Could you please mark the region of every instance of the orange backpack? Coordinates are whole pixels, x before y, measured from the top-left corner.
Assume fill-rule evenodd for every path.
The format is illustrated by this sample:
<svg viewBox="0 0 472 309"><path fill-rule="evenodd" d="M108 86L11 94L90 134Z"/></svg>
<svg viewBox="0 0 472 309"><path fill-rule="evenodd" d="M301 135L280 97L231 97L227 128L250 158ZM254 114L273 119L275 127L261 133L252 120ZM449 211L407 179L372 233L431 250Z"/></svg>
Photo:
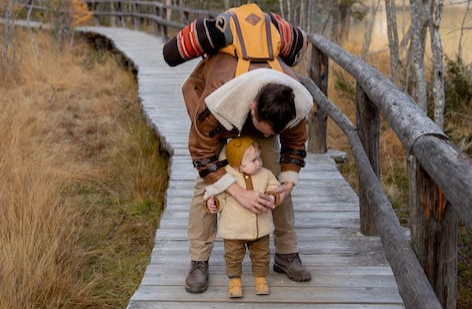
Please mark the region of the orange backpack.
<svg viewBox="0 0 472 309"><path fill-rule="evenodd" d="M280 34L276 27L272 23L269 15L265 13L255 4L251 3L227 11L230 16L230 26L233 37L233 43L219 50L232 55L238 59L235 77L240 75L248 71L251 62L267 62L271 68L283 72L277 57L280 51L281 41Z"/></svg>

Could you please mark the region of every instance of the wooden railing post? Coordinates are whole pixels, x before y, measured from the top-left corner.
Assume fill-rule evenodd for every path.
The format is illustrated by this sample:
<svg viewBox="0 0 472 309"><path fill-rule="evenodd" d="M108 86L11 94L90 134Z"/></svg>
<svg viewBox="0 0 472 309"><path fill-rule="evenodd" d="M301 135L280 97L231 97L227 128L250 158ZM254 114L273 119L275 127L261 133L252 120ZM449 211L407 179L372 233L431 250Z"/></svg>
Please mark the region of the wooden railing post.
<svg viewBox="0 0 472 309"><path fill-rule="evenodd" d="M184 24L187 24L188 22L188 15L189 17L188 11L182 10L180 12L179 10L180 16L180 22Z"/></svg>
<svg viewBox="0 0 472 309"><path fill-rule="evenodd" d="M113 14L109 16L110 20L110 24L112 27L116 27L116 23L115 8L113 0L112 2L111 0L109 4L110 6L110 12Z"/></svg>
<svg viewBox="0 0 472 309"><path fill-rule="evenodd" d="M358 134L362 143L373 170L379 180L380 180L380 168L379 149L380 123L379 110L371 101L358 83L357 85L356 100L356 117ZM370 205L366 196L366 190L371 189L365 187L365 184L359 181L359 193L360 215L360 231L365 235L372 236L377 235L374 212L375 205Z"/></svg>
<svg viewBox="0 0 472 309"><path fill-rule="evenodd" d="M326 153L327 151L326 137L327 125L327 114L318 108L318 104L315 104L315 106L310 113L308 133L309 137L308 144L308 151L314 153ZM329 71L328 64L328 57L325 55L312 44L312 49L311 64L309 73L310 77L322 92L327 96L328 88L328 75Z"/></svg>
<svg viewBox="0 0 472 309"><path fill-rule="evenodd" d="M408 157L408 164L410 188L410 206L411 238L412 246L440 302L444 309L456 309L457 277L457 249L458 219L457 214L451 205L445 198L442 192L413 156Z"/></svg>
<svg viewBox="0 0 472 309"><path fill-rule="evenodd" d="M183 18L182 23L187 24L189 24L191 21L190 22L189 17L190 15L188 11L183 11Z"/></svg>
<svg viewBox="0 0 472 309"><path fill-rule="evenodd" d="M161 27L162 27L161 23L156 21L155 24L155 28L157 35L160 35L161 33ZM157 5L155 7L155 15L158 17L162 16L161 15L161 7Z"/></svg>
<svg viewBox="0 0 472 309"><path fill-rule="evenodd" d="M122 3L123 2L119 1L117 3L117 7L119 15L119 21L120 27L125 27L124 11L123 13L123 11L125 7Z"/></svg>
<svg viewBox="0 0 472 309"><path fill-rule="evenodd" d="M99 12L99 4L95 2L93 2L92 5L93 14L93 18L95 26L99 26L100 24L99 18L99 14L95 14Z"/></svg>
<svg viewBox="0 0 472 309"><path fill-rule="evenodd" d="M140 30L140 26L141 22L140 18L137 16L140 11L139 8L139 6L134 2L133 1L132 8L134 28L137 30Z"/></svg>
<svg viewBox="0 0 472 309"><path fill-rule="evenodd" d="M161 34L166 41L168 38L168 29L167 25L162 25L162 30ZM168 9L167 7L163 7L161 11L161 18L165 20L167 20L167 15Z"/></svg>

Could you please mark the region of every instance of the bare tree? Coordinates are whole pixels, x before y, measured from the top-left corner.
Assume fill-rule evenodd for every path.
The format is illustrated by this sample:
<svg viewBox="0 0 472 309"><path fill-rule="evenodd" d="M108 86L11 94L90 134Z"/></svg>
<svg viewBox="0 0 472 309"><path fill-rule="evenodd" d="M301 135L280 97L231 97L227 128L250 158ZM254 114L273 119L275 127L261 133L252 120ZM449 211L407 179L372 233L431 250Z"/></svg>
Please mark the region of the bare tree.
<svg viewBox="0 0 472 309"><path fill-rule="evenodd" d="M349 0L337 0L334 5L334 9L332 13L333 19L331 31L331 39L335 42L340 43L344 41L348 38L348 34L350 26L351 8L355 1Z"/></svg>
<svg viewBox="0 0 472 309"><path fill-rule="evenodd" d="M171 20L172 14L172 9L167 9L166 12L166 18L167 20ZM172 5L172 0L166 0L165 3L166 7L168 5Z"/></svg>
<svg viewBox="0 0 472 309"><path fill-rule="evenodd" d="M366 30L364 35L364 39L361 54L362 58L366 56L369 50L372 36L372 32L376 17L376 16L378 9L381 0L371 0L371 5L369 11L369 15L367 19L367 23Z"/></svg>
<svg viewBox="0 0 472 309"><path fill-rule="evenodd" d="M468 0L467 2L467 6L465 11L464 14L461 25L459 42L458 49L458 54L457 56L459 60L462 60L462 49L463 35L465 28L465 24L472 0Z"/></svg>
<svg viewBox="0 0 472 309"><path fill-rule="evenodd" d="M444 127L444 119L445 97L444 85L443 62L443 53L440 34L439 31L443 4L443 0L438 0L437 6L434 0L431 1L431 10L434 10L434 14L429 14L429 25L431 40L431 46L433 57L433 85L432 90L434 102L434 120L441 129Z"/></svg>
<svg viewBox="0 0 472 309"><path fill-rule="evenodd" d="M14 59L15 57L14 51L11 50L11 42L13 34L14 28L14 15L13 17L14 0L8 0L6 6L5 14L4 35L4 40L3 49L1 55L1 63L2 70L5 70L9 67L7 66L15 63Z"/></svg>
<svg viewBox="0 0 472 309"><path fill-rule="evenodd" d="M337 10L337 1L335 5L332 0L320 0L316 1L310 0L280 0L273 4L278 4L278 9L281 16L288 21L295 25L299 26L307 32L315 32L330 36L329 32L332 31L333 20L332 16L332 12ZM355 3L354 0L347 0L351 3Z"/></svg>
<svg viewBox="0 0 472 309"><path fill-rule="evenodd" d="M301 0L299 3L299 13L298 15L299 19L298 24L301 28L306 29L306 28L305 21L306 23L305 16L307 15L303 14L305 11L305 4L306 0Z"/></svg>
<svg viewBox="0 0 472 309"><path fill-rule="evenodd" d="M433 117L437 125L442 129L444 125L444 116L445 100L444 83L443 60L443 53L440 32L439 32L442 10L444 4L443 0L423 0L419 1L415 0L410 0L411 26L407 33L410 35L410 48L407 57L407 78L413 77L412 87L409 87L409 91L419 106L426 112L428 111L428 96L424 57L425 55L425 49L426 33L429 27L431 41L432 61L432 94L434 102L434 113ZM413 70L412 76L408 73Z"/></svg>
<svg viewBox="0 0 472 309"><path fill-rule="evenodd" d="M306 16L306 24L307 22L306 30L309 34L311 32L312 28L311 18L312 14L313 7L312 5L312 1L308 0L307 1Z"/></svg>
<svg viewBox="0 0 472 309"><path fill-rule="evenodd" d="M287 19L292 22L293 22L292 15L291 1L289 0L287 0Z"/></svg>
<svg viewBox="0 0 472 309"><path fill-rule="evenodd" d="M279 5L280 15L284 18L285 18L284 9L283 0L279 0Z"/></svg>
<svg viewBox="0 0 472 309"><path fill-rule="evenodd" d="M399 49L398 45L399 45L397 25L396 9L394 0L385 0L387 21L387 33L389 45L390 53L390 78L394 84L396 83L397 71L399 63Z"/></svg>
<svg viewBox="0 0 472 309"><path fill-rule="evenodd" d="M422 11L423 6L419 2L421 1L410 0L411 21L412 34L410 44L410 52L413 59L412 64L414 71L414 86L412 92L413 97L419 106L425 111L427 111L427 88L424 69L424 40L422 34L422 19L419 13Z"/></svg>

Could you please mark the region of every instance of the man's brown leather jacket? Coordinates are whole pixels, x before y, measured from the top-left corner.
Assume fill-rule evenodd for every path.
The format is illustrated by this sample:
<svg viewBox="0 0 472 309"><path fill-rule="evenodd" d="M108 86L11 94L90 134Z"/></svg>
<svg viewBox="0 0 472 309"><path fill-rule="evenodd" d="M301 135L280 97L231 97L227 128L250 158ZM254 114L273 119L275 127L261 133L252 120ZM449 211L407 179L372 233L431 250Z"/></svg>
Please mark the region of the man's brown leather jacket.
<svg viewBox="0 0 472 309"><path fill-rule="evenodd" d="M191 120L191 125L188 144L193 163L206 183L211 184L218 180L225 174L224 163L218 160L218 156L227 139L232 137L241 136L264 137L261 133L254 128L249 113L241 131L235 128L231 130L226 129L208 109L204 99L227 82L233 79L237 61L234 57L224 53L218 53L208 57L200 62L182 86L182 90L188 114ZM297 124L282 131L280 135L281 151L281 171L292 171L297 173L304 165L306 134L306 125L305 118L301 118ZM252 63L250 70L269 67L264 63ZM288 66L282 64L284 72L288 75L294 77L294 74ZM243 104L250 104L250 102L239 102Z"/></svg>

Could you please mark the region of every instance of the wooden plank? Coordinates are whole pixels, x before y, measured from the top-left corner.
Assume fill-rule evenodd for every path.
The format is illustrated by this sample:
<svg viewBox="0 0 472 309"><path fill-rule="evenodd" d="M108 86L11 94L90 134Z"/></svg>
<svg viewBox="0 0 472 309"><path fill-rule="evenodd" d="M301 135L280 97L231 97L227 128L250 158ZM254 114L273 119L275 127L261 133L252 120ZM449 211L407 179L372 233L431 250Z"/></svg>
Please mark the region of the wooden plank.
<svg viewBox="0 0 472 309"><path fill-rule="evenodd" d="M335 228L336 227L342 226L350 228L355 228L359 226L359 219L347 219L341 220L329 218L325 219L318 218L314 218L315 220L310 219L305 217L296 216L295 221L295 225L296 229L310 228L323 227L327 228L331 227ZM164 220L159 223L159 228L176 228L186 226L187 222L187 218L183 218L180 220L176 220L172 221Z"/></svg>
<svg viewBox="0 0 472 309"><path fill-rule="evenodd" d="M358 211L359 207L358 203L350 202L340 202L324 201L318 205L314 205L314 203L306 202L300 203L302 202L297 203L294 207L298 215L302 215L306 212L328 212L330 211L334 213L337 212L351 212ZM190 197L186 197L181 199L175 198L168 199L166 209L172 209L172 211L188 211L190 203Z"/></svg>
<svg viewBox="0 0 472 309"><path fill-rule="evenodd" d="M301 229L297 230L297 238L299 242L304 242L315 241L320 238L325 239L343 239L345 240L357 237L357 238L361 237L358 228L353 228L337 227L333 228L319 227L315 227L310 229ZM182 240L187 241L187 229L186 225L179 228L169 228L165 229L161 228L156 230L156 237L155 241L164 240Z"/></svg>
<svg viewBox="0 0 472 309"><path fill-rule="evenodd" d="M329 274L323 275L313 272L313 279L309 286L314 288L323 287L371 287L392 288L396 289L396 282L393 276L371 275L339 275ZM148 272L141 283L141 285L154 286L164 286L166 285L181 286L185 279L188 269L176 272L168 273L161 271L153 273ZM286 279L283 275L276 273L272 273L268 280L270 287L278 286L299 287L301 284ZM224 268L222 266L219 274L211 274L211 285L226 287L228 283L228 279L224 272ZM254 283L252 275L249 269L243 273L242 280L244 286L253 287Z"/></svg>
<svg viewBox="0 0 472 309"><path fill-rule="evenodd" d="M172 302L144 301L133 301L130 304L127 309L190 309L188 308L197 309L206 309L210 308L215 309L243 308L248 309L286 309L290 308L299 309L401 309L405 307L400 304L306 304L300 303L291 305L286 303L282 304L270 303L271 304L259 303L248 303L241 301L229 301L226 303L218 303L217 306L213 304L209 304L205 302L182 302L178 301Z"/></svg>
<svg viewBox="0 0 472 309"><path fill-rule="evenodd" d="M305 254L351 254L366 255L376 251L381 251L382 247L380 241L377 239L369 241L362 239L350 239L346 240L340 239L318 239L309 243L304 242L299 244L299 251ZM180 243L167 241L155 242L154 250L160 254L167 254L171 255L176 254L185 254L188 252L188 248ZM219 246L213 250L213 254L224 254L223 248Z"/></svg>
<svg viewBox="0 0 472 309"><path fill-rule="evenodd" d="M309 268L313 272L314 276L353 276L357 277L366 276L372 276L393 277L393 272L389 266L345 266L341 265L339 266L313 266ZM189 263L185 264L177 264L172 267L165 267L164 265L156 264L150 264L146 270L148 276L156 276L160 274L175 274L186 273L189 268ZM274 285L275 282L280 285L288 285L297 286L301 284L287 279L284 275L272 272L270 280L275 280L272 278L277 278L277 280L271 281ZM211 264L211 276L224 275L225 273L225 265L215 265ZM251 267L247 258L243 264L243 275L251 275ZM312 285L312 282L302 284Z"/></svg>
<svg viewBox="0 0 472 309"><path fill-rule="evenodd" d="M315 289L301 284L296 287L271 287L271 295L260 296L255 294L254 287L243 287L244 298L240 300L233 300L233 302L279 303L304 303L308 302L313 303L340 303L347 304L351 303L366 304L386 303L391 304L403 302L396 292L396 288L387 288L375 287L371 288L341 287L336 288L330 287L318 287ZM183 293L182 286L141 286L139 290L133 295L132 300L175 301L178 294L178 302L191 302L196 301L216 303L228 300L226 293L226 287L210 285L207 292L198 294ZM293 294L297 294L297 300L293 299Z"/></svg>
<svg viewBox="0 0 472 309"><path fill-rule="evenodd" d="M302 251L300 254L304 265L310 270L313 267L321 267L346 266L353 267L376 266L388 266L384 252L371 252L365 255L353 254L306 254ZM151 256L151 264L167 265L168 268L172 265L190 265L190 259L187 253L176 255L165 255L158 252L153 252ZM210 268L215 265L224 265L224 260L222 255L213 254L210 258Z"/></svg>
<svg viewBox="0 0 472 309"><path fill-rule="evenodd" d="M307 222L317 220L329 220L334 221L338 220L341 222L345 220L359 220L359 211L344 211L340 212L330 211L317 211L313 210L312 212L306 212L300 215L295 214L295 218L300 222ZM188 211L186 210L179 211L174 209L172 212L166 212L162 215L161 220L164 221L172 220L180 221L188 218Z"/></svg>

